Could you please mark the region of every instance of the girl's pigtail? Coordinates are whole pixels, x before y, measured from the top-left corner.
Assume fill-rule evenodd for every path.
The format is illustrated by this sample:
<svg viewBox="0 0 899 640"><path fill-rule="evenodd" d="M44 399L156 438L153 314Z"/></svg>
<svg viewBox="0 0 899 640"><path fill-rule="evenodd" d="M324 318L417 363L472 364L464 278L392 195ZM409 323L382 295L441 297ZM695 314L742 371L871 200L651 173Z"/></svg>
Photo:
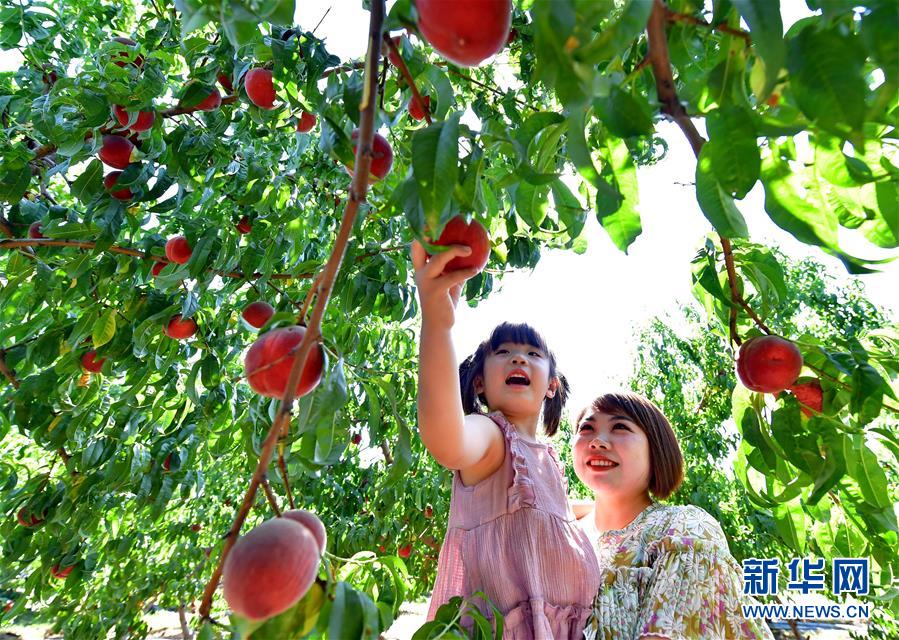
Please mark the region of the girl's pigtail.
<svg viewBox="0 0 899 640"><path fill-rule="evenodd" d="M561 421L562 411L567 401L570 394L570 386L564 375L557 374L557 378L559 382L556 392L552 398L545 400L543 415L544 429L547 436L552 437L558 430Z"/></svg>

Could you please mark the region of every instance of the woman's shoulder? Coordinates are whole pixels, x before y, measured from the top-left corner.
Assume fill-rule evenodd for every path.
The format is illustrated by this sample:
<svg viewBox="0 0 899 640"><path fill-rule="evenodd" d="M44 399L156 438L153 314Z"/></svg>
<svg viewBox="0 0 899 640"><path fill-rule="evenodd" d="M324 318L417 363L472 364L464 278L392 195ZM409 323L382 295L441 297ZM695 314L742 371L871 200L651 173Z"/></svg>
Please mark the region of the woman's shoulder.
<svg viewBox="0 0 899 640"><path fill-rule="evenodd" d="M709 542L726 544L726 540L720 525L714 517L703 509L694 505L664 505L660 504L647 520L647 529L651 530L652 538L688 538L705 540Z"/></svg>

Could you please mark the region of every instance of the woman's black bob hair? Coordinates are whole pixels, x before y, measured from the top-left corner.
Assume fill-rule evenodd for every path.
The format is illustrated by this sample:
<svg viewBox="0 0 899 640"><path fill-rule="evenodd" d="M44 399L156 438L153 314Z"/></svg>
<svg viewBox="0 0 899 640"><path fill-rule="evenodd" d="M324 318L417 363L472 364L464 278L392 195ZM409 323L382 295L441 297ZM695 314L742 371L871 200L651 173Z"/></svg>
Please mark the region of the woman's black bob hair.
<svg viewBox="0 0 899 640"><path fill-rule="evenodd" d="M529 325L522 323L510 323L506 322L495 327L490 337L479 345L473 354L464 360L459 367L460 385L462 403L465 414L484 413L488 405L484 395L475 393L475 380L483 374L484 363L487 356L491 354L503 343L527 344L537 347L545 354L549 361L549 379L557 378L559 382L557 391L553 397L544 399L542 414L545 434L552 437L557 431L561 420L562 410L569 396L570 388L566 379L558 370L554 353L549 349L543 336Z"/></svg>

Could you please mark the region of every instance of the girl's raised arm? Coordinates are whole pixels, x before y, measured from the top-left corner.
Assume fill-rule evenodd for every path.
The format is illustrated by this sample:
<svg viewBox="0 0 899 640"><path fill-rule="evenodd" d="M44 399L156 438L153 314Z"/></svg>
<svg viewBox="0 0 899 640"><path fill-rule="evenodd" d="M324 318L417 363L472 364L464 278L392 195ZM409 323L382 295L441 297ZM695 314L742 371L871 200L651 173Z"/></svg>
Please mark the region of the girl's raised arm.
<svg viewBox="0 0 899 640"><path fill-rule="evenodd" d="M450 333L455 320L455 307L460 297L462 284L478 272L475 268L443 273L443 269L452 258L470 254L470 247L455 245L428 260L425 250L418 242L413 242L411 251L422 314L419 360L418 400L418 423L421 440L438 463L450 469L462 469L470 467L484 458L488 451L492 440L490 430L476 428L482 416L471 416L467 420L462 407L457 362Z"/></svg>

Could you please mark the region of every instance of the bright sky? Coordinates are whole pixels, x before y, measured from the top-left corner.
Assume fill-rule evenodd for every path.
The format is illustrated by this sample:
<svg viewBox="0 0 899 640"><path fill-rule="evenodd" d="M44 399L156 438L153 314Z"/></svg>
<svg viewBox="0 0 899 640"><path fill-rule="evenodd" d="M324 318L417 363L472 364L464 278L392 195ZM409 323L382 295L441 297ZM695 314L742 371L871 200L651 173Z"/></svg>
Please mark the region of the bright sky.
<svg viewBox="0 0 899 640"><path fill-rule="evenodd" d="M693 185L695 159L681 132L668 122L659 123L658 131L669 142L669 152L663 163L639 169L640 206L644 230L626 255L616 249L593 217L584 230L590 246L582 257L569 252L546 252L535 270L507 273L490 298L473 309L461 303L453 338L460 359L469 354L497 323L508 320L529 322L544 332L574 390L568 408L574 412L605 388L622 384L631 371L636 351L635 333L654 316L672 314L676 323L678 305L691 302L690 262L711 228L697 206ZM297 23L310 30L325 16L316 34L327 38L328 48L342 58L357 58L363 55L369 17L358 1L304 0L298 4ZM793 257L812 256L830 267L833 273L846 278L842 264L818 250L798 242L770 222L764 211L760 184L738 205L748 223L754 241L777 246ZM899 264L884 265L884 272L862 277L871 301L899 315ZM889 256L848 232L841 236L842 246L851 254L871 258ZM785 29L809 12L801 2L781 3ZM16 69L21 62L17 54L0 53L0 70Z"/></svg>

